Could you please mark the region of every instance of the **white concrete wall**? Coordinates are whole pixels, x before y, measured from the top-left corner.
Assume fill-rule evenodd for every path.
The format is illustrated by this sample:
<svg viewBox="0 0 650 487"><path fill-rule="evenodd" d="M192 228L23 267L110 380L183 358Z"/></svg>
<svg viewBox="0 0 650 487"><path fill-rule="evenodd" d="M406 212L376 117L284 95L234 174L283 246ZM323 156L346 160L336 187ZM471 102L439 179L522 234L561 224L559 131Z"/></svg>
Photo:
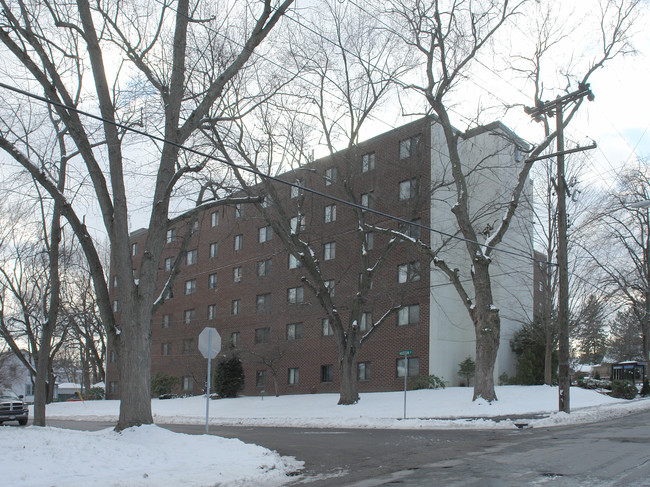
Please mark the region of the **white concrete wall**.
<svg viewBox="0 0 650 487"><path fill-rule="evenodd" d="M521 164L514 161L515 144L509 139L486 132L461 142L461 158L467 164L465 168L471 214L479 230L491 224L495 230L505 212L504 206L509 202ZM472 322L456 291L442 272L431 266L430 323L430 373L440 376L455 386L459 383L458 364L468 356L475 358L475 336ZM495 369L495 381L502 372L514 373L514 357L510 348L510 340L515 332L527 318L532 310L533 272L532 260L495 251L490 269L493 282L494 305L500 309L501 323L501 341ZM457 200L456 188L452 177L444 135L439 125L434 122L432 128L432 154L431 177L432 183L450 183L433 191L431 202L431 227L442 232L460 236L455 217L450 210ZM440 256L452 268L458 268L467 293L473 298L473 288L470 274L471 266L464 241L451 239L438 233L431 235L432 248L442 247ZM527 205L522 203L504 241L497 247L532 256L532 217ZM482 235L478 241L486 241Z"/></svg>

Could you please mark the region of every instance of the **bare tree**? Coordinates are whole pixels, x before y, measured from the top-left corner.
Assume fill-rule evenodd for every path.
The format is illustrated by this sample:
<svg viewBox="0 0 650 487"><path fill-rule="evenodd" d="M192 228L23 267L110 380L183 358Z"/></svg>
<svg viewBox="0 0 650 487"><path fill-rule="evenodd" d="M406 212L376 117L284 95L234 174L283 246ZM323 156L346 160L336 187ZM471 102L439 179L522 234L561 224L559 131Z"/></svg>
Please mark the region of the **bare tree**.
<svg viewBox="0 0 650 487"><path fill-rule="evenodd" d="M380 326L402 306L399 294L384 302L377 298L382 294L378 283L371 285L400 241L394 236L377 236L376 253L369 250L368 234L376 230L380 217L362 207L370 204L361 200L357 184L359 155L357 145L364 127L394 90L396 78L410 68L409 58L397 50L397 42L378 25L370 14L360 12L349 3L322 2L309 23L308 32L292 36L293 61L302 69L292 96L271 107L266 106L258 112L257 132L242 123L234 124L230 137L225 138L219 133L211 134L214 142L225 153L232 152L230 163L239 186L252 195L264 194L264 200L255 206L303 270L302 281L323 310L336 341L338 353L340 386L339 405L355 404L359 399L357 380L357 360L360 350ZM311 135L316 134L336 172L325 176L331 184L331 192L351 206L338 205L339 219L345 211L350 213L359 231L340 244L359 261L358 274L342 268L337 273L336 285L351 288L348 298L335 296L322 265L321 249L314 248L303 221L303 208L310 207L301 186L309 187L317 177L310 165ZM263 176L276 174L288 168L294 169L293 191L302 196L289 202L281 184ZM376 302L372 323L364 324L364 312ZM247 170L236 165L241 160ZM248 176L252 169L257 177Z"/></svg>
<svg viewBox="0 0 650 487"><path fill-rule="evenodd" d="M160 257L165 240L172 190L183 176L201 171L206 161L181 157L181 145L194 142L198 129L220 123L219 113L230 103L229 94L247 82L243 75L256 59L253 54L289 8L293 0L236 3L219 5L181 0L172 7L169 3L143 5L137 2L96 3L80 0L70 5L42 0L28 4L21 0L9 3L1 0L3 15L0 25L0 40L11 55L27 86L39 86L74 148L79 171L92 183L91 193L99 206L112 251L112 273L118 276L120 318L118 326L112 312L105 272L94 241L81 217L83 209L67 200L48 173L31 160L24 140L16 139L8 129L1 132L0 145L49 192L73 230L87 258L101 316L111 342L115 347L120 377L121 406L117 429L153 422L150 401L151 319L160 295L156 285ZM137 171L126 154L126 144L132 140L124 131L146 122L153 127L162 135L154 145L142 140L149 163L137 169L152 176L149 227L137 283L131 277L134 268L129 244L128 203L133 196L128 192L129 176ZM261 79L250 99L263 100L275 89ZM97 105L101 120L84 118L75 109L82 106ZM18 110L3 119L9 128L22 114ZM117 66L110 59L121 59Z"/></svg>
<svg viewBox="0 0 650 487"><path fill-rule="evenodd" d="M630 169L622 174L615 189L609 194L605 202L600 201L600 207L592 216L591 222L599 229L593 233L593 240L600 243L596 245L587 243L584 247L604 275L603 282L616 304L629 310L637 321L641 335L641 349L644 362L650 359L650 209L634 207L634 203L650 200L650 173L640 164L638 168Z"/></svg>
<svg viewBox="0 0 650 487"><path fill-rule="evenodd" d="M428 2L421 0L396 0L390 2L393 17L397 23L394 34L403 39L404 43L420 55L423 66L424 83L410 83L410 87L422 95L436 115L442 131L456 190L456 200L451 209L466 246L466 262L449 262L446 256L436 250L426 249L436 267L447 275L471 318L474 325L476 338L476 378L474 390L474 400L480 397L490 401L495 400L494 383L494 366L498 351L501 329L500 309L495 305L490 265L497 249L510 227L527 185L532 164L550 145L557 135L544 121L544 137L530 152L510 183L504 182L509 194L503 201L503 216L487 234L482 234L484 220L474 218L467 179L468 170L475 168L462 152L463 141L467 134L456 129L452 124L449 102L450 94L471 76L471 66L482 58L484 52L489 51L499 32L516 16L524 13L525 2ZM591 74L611 58L629 50L627 34L638 1L607 2L600 25L602 36L601 52L588 65L583 76L569 79L570 83L585 86ZM542 103L542 73L540 64L534 64L529 76L535 92L534 102L537 107ZM465 285L459 277L458 269L462 266L470 266L472 289ZM564 117L563 125L567 126L581 105L579 100L571 105Z"/></svg>

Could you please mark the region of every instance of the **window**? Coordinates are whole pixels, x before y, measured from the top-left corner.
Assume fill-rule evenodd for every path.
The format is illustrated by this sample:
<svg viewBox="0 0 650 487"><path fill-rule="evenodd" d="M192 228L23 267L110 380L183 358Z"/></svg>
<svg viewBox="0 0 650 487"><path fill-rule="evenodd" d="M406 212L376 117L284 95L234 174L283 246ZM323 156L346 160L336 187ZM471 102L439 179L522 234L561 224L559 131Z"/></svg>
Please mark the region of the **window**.
<svg viewBox="0 0 650 487"><path fill-rule="evenodd" d="M374 193L375 192L371 191L370 192L362 194L361 197L361 206L365 207L366 208L374 208Z"/></svg>
<svg viewBox="0 0 650 487"><path fill-rule="evenodd" d="M137 243L133 243L131 246L132 256L136 256L137 254Z"/></svg>
<svg viewBox="0 0 650 487"><path fill-rule="evenodd" d="M367 172L374 169L375 167L375 154L374 152L372 153L368 153L363 155L362 158L362 172Z"/></svg>
<svg viewBox="0 0 650 487"><path fill-rule="evenodd" d="M334 242L331 242L324 244L324 260L332 260L335 258L336 248L336 243Z"/></svg>
<svg viewBox="0 0 650 487"><path fill-rule="evenodd" d="M371 362L358 362L357 367L357 379L360 381L365 381L370 380Z"/></svg>
<svg viewBox="0 0 650 487"><path fill-rule="evenodd" d="M240 332L232 332L230 336L230 343L231 347L235 348L239 347L240 343Z"/></svg>
<svg viewBox="0 0 650 487"><path fill-rule="evenodd" d="M259 234L259 242L262 243L269 241L272 239L273 233L272 227L270 225L259 228L258 232Z"/></svg>
<svg viewBox="0 0 650 487"><path fill-rule="evenodd" d="M193 339L189 338L187 339L183 339L183 354L188 354L192 352L193 350Z"/></svg>
<svg viewBox="0 0 650 487"><path fill-rule="evenodd" d="M299 304L303 303L304 294L304 290L302 286L299 287L289 288L287 294L288 304Z"/></svg>
<svg viewBox="0 0 650 487"><path fill-rule="evenodd" d="M255 343L258 344L264 343L268 343L270 338L270 329L269 327L265 327L263 328L259 328L255 329Z"/></svg>
<svg viewBox="0 0 650 487"><path fill-rule="evenodd" d="M194 384L194 380L192 376L183 376L182 384L183 390L184 391L191 391L193 388Z"/></svg>
<svg viewBox="0 0 650 487"><path fill-rule="evenodd" d="M301 186L303 186L303 183L301 179L297 179L294 183L295 185L291 186L290 195L291 198L296 198L302 194L302 190Z"/></svg>
<svg viewBox="0 0 650 487"><path fill-rule="evenodd" d="M195 220L192 224L191 234L193 234L197 232L199 228L199 224L197 220Z"/></svg>
<svg viewBox="0 0 650 487"><path fill-rule="evenodd" d="M165 259L165 270L166 272L170 272L173 268L175 260L175 257L169 257Z"/></svg>
<svg viewBox="0 0 650 487"><path fill-rule="evenodd" d="M365 234L365 238L366 250L370 251L374 249L374 232L366 232Z"/></svg>
<svg viewBox="0 0 650 487"><path fill-rule="evenodd" d="M373 323L372 320L372 314L369 312L362 312L360 326L360 331L364 332L369 330Z"/></svg>
<svg viewBox="0 0 650 487"><path fill-rule="evenodd" d="M118 300L114 300L113 303L113 307L112 305L113 312L118 312L119 310L119 302Z"/></svg>
<svg viewBox="0 0 650 487"><path fill-rule="evenodd" d="M333 367L332 363L327 365L322 365L321 368L321 382L332 382L333 378Z"/></svg>
<svg viewBox="0 0 650 487"><path fill-rule="evenodd" d="M114 276L113 279L113 287L117 288L118 286L118 280L117 276Z"/></svg>
<svg viewBox="0 0 650 487"><path fill-rule="evenodd" d="M271 198L267 195L265 195L262 200L261 205L264 208L268 208L271 204Z"/></svg>
<svg viewBox="0 0 650 487"><path fill-rule="evenodd" d="M420 280L421 274L420 262L416 261L407 264L403 264L398 266L398 282L401 283L411 282L415 282Z"/></svg>
<svg viewBox="0 0 650 487"><path fill-rule="evenodd" d="M170 299L174 297L173 289L174 288L170 287L166 290L165 295L165 299Z"/></svg>
<svg viewBox="0 0 650 487"><path fill-rule="evenodd" d="M196 317L196 313L195 309L189 309L184 311L184 323L186 324L190 324Z"/></svg>
<svg viewBox="0 0 650 487"><path fill-rule="evenodd" d="M209 304L207 310L207 319L210 320L214 320L216 317L216 304Z"/></svg>
<svg viewBox="0 0 650 487"><path fill-rule="evenodd" d="M209 289L215 289L217 286L217 274L215 273L209 275L209 279L208 286Z"/></svg>
<svg viewBox="0 0 650 487"><path fill-rule="evenodd" d="M302 323L294 323L286 325L286 340L296 340L302 338Z"/></svg>
<svg viewBox="0 0 650 487"><path fill-rule="evenodd" d="M110 381L108 384L108 392L112 394L114 394L118 392L118 385L117 381Z"/></svg>
<svg viewBox="0 0 650 487"><path fill-rule="evenodd" d="M191 265L196 264L197 260L198 253L196 249L188 251L187 250L186 257L186 265Z"/></svg>
<svg viewBox="0 0 650 487"><path fill-rule="evenodd" d="M256 373L256 387L259 388L264 388L265 386L266 370L257 370Z"/></svg>
<svg viewBox="0 0 650 487"><path fill-rule="evenodd" d="M411 224L399 224L399 230L405 233L410 237L416 239L421 238L421 220L422 219L418 218L411 221Z"/></svg>
<svg viewBox="0 0 650 487"><path fill-rule="evenodd" d="M329 293L331 297L334 297L335 295L335 281L333 280L328 280L324 281L325 286L328 290Z"/></svg>
<svg viewBox="0 0 650 487"><path fill-rule="evenodd" d="M167 328L170 326L172 319L172 318L171 314L164 314L162 318L162 328Z"/></svg>
<svg viewBox="0 0 650 487"><path fill-rule="evenodd" d="M161 344L161 353L164 357L165 356L171 355L171 343L167 342Z"/></svg>
<svg viewBox="0 0 650 487"><path fill-rule="evenodd" d="M211 227L215 227L218 225L219 221L219 213L216 211L215 211L211 213L210 219Z"/></svg>
<svg viewBox="0 0 650 487"><path fill-rule="evenodd" d="M175 239L176 233L175 229L169 229L166 234L166 243L172 243Z"/></svg>
<svg viewBox="0 0 650 487"><path fill-rule="evenodd" d="M235 283L240 282L242 278L243 270L241 266L240 266L233 268L233 280Z"/></svg>
<svg viewBox="0 0 650 487"><path fill-rule="evenodd" d="M400 326L417 324L419 321L420 306L418 304L406 306L398 310L397 319L397 324Z"/></svg>
<svg viewBox="0 0 650 487"><path fill-rule="evenodd" d="M110 351L109 356L109 363L116 363L116 353L114 351Z"/></svg>
<svg viewBox="0 0 650 487"><path fill-rule="evenodd" d="M333 167L331 168L326 169L325 174L325 185L328 186L333 184L336 183L337 177L337 167Z"/></svg>
<svg viewBox="0 0 650 487"><path fill-rule="evenodd" d="M241 218L243 215L243 208L241 203L237 203L236 205L235 203L235 218Z"/></svg>
<svg viewBox="0 0 650 487"><path fill-rule="evenodd" d="M399 146L399 156L400 160L416 155L419 153L421 139L421 135L419 134L410 138L400 141Z"/></svg>
<svg viewBox="0 0 650 487"><path fill-rule="evenodd" d="M290 385L294 385L298 384L299 380L299 369L297 368L289 368L288 371L288 384Z"/></svg>
<svg viewBox="0 0 650 487"><path fill-rule="evenodd" d="M257 295L256 298L256 308L257 312L262 312L271 310L270 309L270 302L271 296L270 292L265 294Z"/></svg>
<svg viewBox="0 0 650 487"><path fill-rule="evenodd" d="M234 317L235 316L240 314L240 300L238 299L236 299L231 302L231 313Z"/></svg>
<svg viewBox="0 0 650 487"><path fill-rule="evenodd" d="M419 357L408 357L408 377L413 377L419 374ZM396 362L396 375L399 379L399 377L404 377L405 362L406 358L399 358Z"/></svg>
<svg viewBox="0 0 650 487"><path fill-rule="evenodd" d="M214 242L210 244L210 258L216 258L218 255L218 243L216 242Z"/></svg>
<svg viewBox="0 0 650 487"><path fill-rule="evenodd" d="M195 294L196 290L196 280L192 279L194 280L189 280L185 282L185 295Z"/></svg>
<svg viewBox="0 0 650 487"><path fill-rule="evenodd" d="M329 318L323 318L321 324L322 322L322 335L325 336L332 336L333 334L333 329L331 325L330 320Z"/></svg>
<svg viewBox="0 0 650 487"><path fill-rule="evenodd" d="M289 254L289 269L293 269L301 267L301 263L299 259L292 254Z"/></svg>
<svg viewBox="0 0 650 487"><path fill-rule="evenodd" d="M241 234L239 234L234 237L234 250L237 251L241 250L243 246L243 235Z"/></svg>
<svg viewBox="0 0 650 487"><path fill-rule="evenodd" d="M299 231L303 231L305 228L305 220L304 215L300 214L298 216L294 217L291 218L290 223L290 227L291 233L296 233Z"/></svg>
<svg viewBox="0 0 650 487"><path fill-rule="evenodd" d="M257 273L259 277L267 276L270 274L271 270L272 259L265 259L267 260L259 261L257 263Z"/></svg>
<svg viewBox="0 0 650 487"><path fill-rule="evenodd" d="M324 211L324 223L328 223L336 221L336 204L331 204L333 205L329 205L325 206Z"/></svg>
<svg viewBox="0 0 650 487"><path fill-rule="evenodd" d="M399 183L399 200L405 200L409 199L414 198L417 194L418 183L417 178L411 178L411 179L403 181Z"/></svg>

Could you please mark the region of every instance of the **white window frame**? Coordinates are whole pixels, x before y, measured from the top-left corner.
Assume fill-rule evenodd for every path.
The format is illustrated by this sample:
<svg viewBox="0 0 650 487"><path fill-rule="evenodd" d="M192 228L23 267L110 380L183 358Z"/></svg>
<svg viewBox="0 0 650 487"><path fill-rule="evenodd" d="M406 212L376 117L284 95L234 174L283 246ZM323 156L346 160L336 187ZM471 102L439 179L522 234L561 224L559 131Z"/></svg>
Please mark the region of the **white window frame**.
<svg viewBox="0 0 650 487"><path fill-rule="evenodd" d="M302 265L301 261L296 257L292 254L289 254L288 263L288 265L289 269L293 269L300 268Z"/></svg>
<svg viewBox="0 0 650 487"><path fill-rule="evenodd" d="M299 382L299 368L295 367L293 368L288 368L288 385L297 385Z"/></svg>
<svg viewBox="0 0 650 487"><path fill-rule="evenodd" d="M331 204L324 207L324 222L327 223L335 222L336 220L336 206L335 204Z"/></svg>
<svg viewBox="0 0 650 487"><path fill-rule="evenodd" d="M328 186L332 185L332 184L336 183L337 179L337 169L336 167L332 167L325 170L325 185Z"/></svg>
<svg viewBox="0 0 650 487"><path fill-rule="evenodd" d="M207 308L207 318L208 320L212 320L216 319L216 304L209 304Z"/></svg>
<svg viewBox="0 0 650 487"><path fill-rule="evenodd" d="M362 171L363 173L368 172L375 169L375 152L369 152L371 153L367 153L362 156Z"/></svg>
<svg viewBox="0 0 650 487"><path fill-rule="evenodd" d="M243 274L243 270L241 266L236 266L238 267L233 268L233 282L237 283L241 282Z"/></svg>
<svg viewBox="0 0 650 487"><path fill-rule="evenodd" d="M213 211L211 214L210 219L211 227L215 227L218 226L219 222L219 215L218 211Z"/></svg>
<svg viewBox="0 0 650 487"><path fill-rule="evenodd" d="M243 234L239 234L234 236L234 251L238 251L242 250L243 246Z"/></svg>
<svg viewBox="0 0 650 487"><path fill-rule="evenodd" d="M208 284L208 288L211 289L216 289L218 280L217 275L216 273L213 273L209 275Z"/></svg>
<svg viewBox="0 0 650 487"><path fill-rule="evenodd" d="M218 244L217 242L214 242L210 243L210 253L209 251L210 258L212 258L213 259L218 257Z"/></svg>
<svg viewBox="0 0 650 487"><path fill-rule="evenodd" d="M291 323L286 325L286 337L287 341L293 341L298 340L302 338L303 326L303 322L299 322L295 323Z"/></svg>
<svg viewBox="0 0 650 487"><path fill-rule="evenodd" d="M241 301L240 299L236 299L231 301L231 314L232 316L236 316L240 314L241 306Z"/></svg>
<svg viewBox="0 0 650 487"><path fill-rule="evenodd" d="M332 336L334 335L333 328L330 321L329 317L328 317L321 319L321 324L322 336Z"/></svg>
<svg viewBox="0 0 650 487"><path fill-rule="evenodd" d="M185 295L190 295L196 293L196 279L193 279L185 281L185 288L184 286L185 291Z"/></svg>
<svg viewBox="0 0 650 487"><path fill-rule="evenodd" d="M323 245L323 260L326 261L335 259L336 255L336 242L328 242Z"/></svg>
<svg viewBox="0 0 650 487"><path fill-rule="evenodd" d="M198 253L197 249L193 249L186 252L186 265L193 265L197 263L198 257Z"/></svg>
<svg viewBox="0 0 650 487"><path fill-rule="evenodd" d="M420 304L414 304L405 306L399 309L397 313L397 325L402 326L417 325L420 320ZM417 317L417 320L414 318Z"/></svg>
<svg viewBox="0 0 650 487"><path fill-rule="evenodd" d="M302 285L297 287L289 288L287 291L287 302L290 304L302 304L304 301L304 289Z"/></svg>
<svg viewBox="0 0 650 487"><path fill-rule="evenodd" d="M268 226L260 227L258 230L258 237L259 243L264 243L269 241L272 240L273 234L273 230L271 225L266 225Z"/></svg>

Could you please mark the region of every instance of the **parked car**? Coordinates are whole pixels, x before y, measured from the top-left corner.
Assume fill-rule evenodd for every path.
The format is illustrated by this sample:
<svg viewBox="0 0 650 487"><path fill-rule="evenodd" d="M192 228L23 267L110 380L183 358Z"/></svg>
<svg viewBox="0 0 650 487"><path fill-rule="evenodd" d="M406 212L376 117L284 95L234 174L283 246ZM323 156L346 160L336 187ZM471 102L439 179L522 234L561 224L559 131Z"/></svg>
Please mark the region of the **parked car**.
<svg viewBox="0 0 650 487"><path fill-rule="evenodd" d="M0 425L5 422L10 421L17 421L21 425L26 425L28 420L29 411L27 405L23 400L23 396L15 394L12 390L0 389Z"/></svg>

